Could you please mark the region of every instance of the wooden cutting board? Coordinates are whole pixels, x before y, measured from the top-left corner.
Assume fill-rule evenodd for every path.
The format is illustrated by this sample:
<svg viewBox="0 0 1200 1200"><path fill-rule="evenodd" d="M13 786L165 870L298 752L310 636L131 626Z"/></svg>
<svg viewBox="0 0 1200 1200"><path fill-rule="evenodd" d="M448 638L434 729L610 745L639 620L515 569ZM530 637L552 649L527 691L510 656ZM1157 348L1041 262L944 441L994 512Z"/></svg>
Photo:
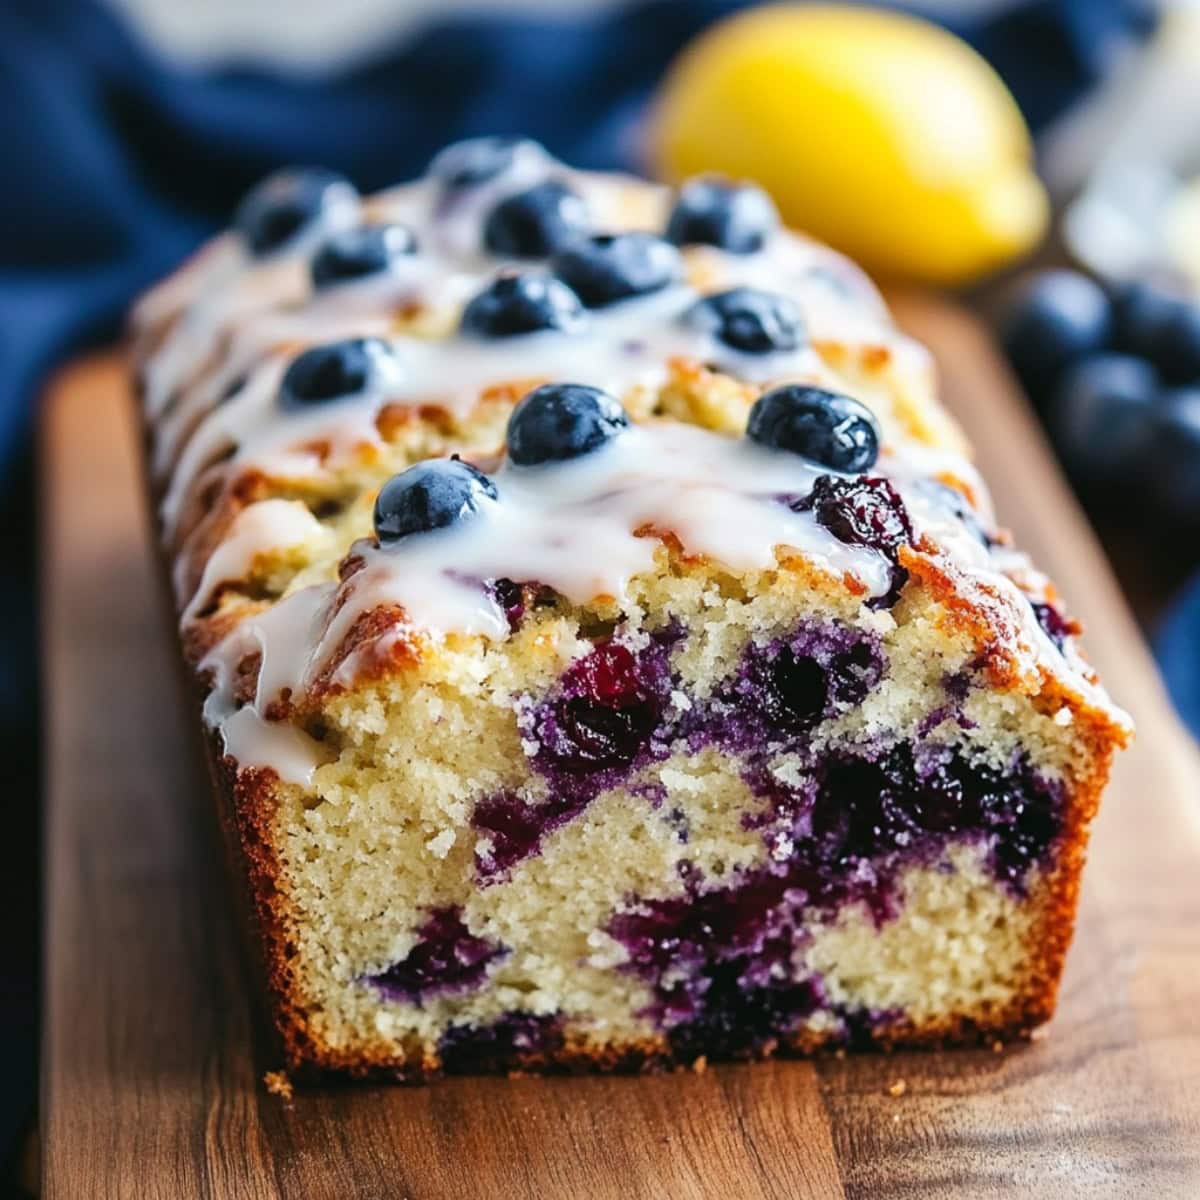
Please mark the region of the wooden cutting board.
<svg viewBox="0 0 1200 1200"><path fill-rule="evenodd" d="M139 489L136 439L125 374L115 356L94 357L65 371L50 388L41 419L41 464L48 803L44 1058L41 1114L44 1194L51 1198L402 1198L659 1198L1035 1196L1200 1197L1200 760L1166 702L1147 652L1092 537L1019 397L981 330L963 311L923 297L900 297L900 321L936 351L949 401L971 434L1003 515L1089 625L1091 656L1141 727L1137 746L1123 757L1095 831L1078 930L1056 1019L1041 1040L1008 1050L882 1055L726 1067L662 1077L449 1080L427 1088L335 1087L299 1093L291 1104L267 1093L260 1080L268 1067L221 882L203 766L178 690Z"/></svg>

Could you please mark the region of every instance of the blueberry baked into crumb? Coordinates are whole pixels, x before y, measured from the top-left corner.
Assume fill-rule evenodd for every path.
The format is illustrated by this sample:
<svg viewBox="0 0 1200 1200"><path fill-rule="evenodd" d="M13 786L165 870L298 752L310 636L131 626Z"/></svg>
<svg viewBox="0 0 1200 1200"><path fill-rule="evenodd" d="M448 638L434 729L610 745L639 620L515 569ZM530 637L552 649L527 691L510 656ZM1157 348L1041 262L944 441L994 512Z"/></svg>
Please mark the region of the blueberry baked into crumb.
<svg viewBox="0 0 1200 1200"><path fill-rule="evenodd" d="M290 1068L422 1080L441 1073L637 1068L852 1047L958 1044L1023 1037L1053 1012L1089 830L1114 754L1131 733L1079 650L1077 626L1053 588L999 528L963 437L938 403L927 353L894 328L877 294L836 254L781 226L768 197L752 184L706 176L674 191L631 178L572 171L528 139L481 138L444 149L421 180L368 198L326 173L288 173L251 192L232 228L140 302L132 319L159 529L220 785L220 801L254 905L271 1010ZM1080 340L1095 335L1079 296L1068 318Z"/></svg>

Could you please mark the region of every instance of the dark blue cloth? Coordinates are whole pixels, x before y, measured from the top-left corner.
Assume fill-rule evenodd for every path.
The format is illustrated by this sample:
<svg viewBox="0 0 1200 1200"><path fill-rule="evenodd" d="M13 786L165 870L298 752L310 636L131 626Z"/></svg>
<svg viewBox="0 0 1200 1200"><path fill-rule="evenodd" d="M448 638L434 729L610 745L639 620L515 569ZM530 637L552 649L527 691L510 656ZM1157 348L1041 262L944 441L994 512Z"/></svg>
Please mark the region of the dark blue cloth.
<svg viewBox="0 0 1200 1200"><path fill-rule="evenodd" d="M1200 739L1200 575L1197 575L1175 604L1160 628L1154 642L1154 647L1169 693L1185 723L1196 737Z"/></svg>
<svg viewBox="0 0 1200 1200"><path fill-rule="evenodd" d="M564 158L584 166L628 165L635 155L637 121L664 68L685 42L714 20L744 5L744 0L654 0L565 21L493 13L445 20L332 80L285 78L250 69L200 73L158 60L95 0L4 0L0 8L0 516L8 536L0 565L0 746L11 812L24 813L29 846L35 837L32 546L27 454L31 409L40 382L50 367L84 343L114 336L129 299L225 220L240 192L269 169L288 162L316 162L342 169L367 190L413 175L450 138L484 132L533 134ZM1035 129L1058 113L1103 74L1114 41L1146 24L1144 7L1132 0L1039 0L988 22L958 27L1003 73ZM28 871L0 871L0 912L20 914L0 936L0 1018L10 1044L0 1094L0 1154L34 1087L33 943L35 882Z"/></svg>

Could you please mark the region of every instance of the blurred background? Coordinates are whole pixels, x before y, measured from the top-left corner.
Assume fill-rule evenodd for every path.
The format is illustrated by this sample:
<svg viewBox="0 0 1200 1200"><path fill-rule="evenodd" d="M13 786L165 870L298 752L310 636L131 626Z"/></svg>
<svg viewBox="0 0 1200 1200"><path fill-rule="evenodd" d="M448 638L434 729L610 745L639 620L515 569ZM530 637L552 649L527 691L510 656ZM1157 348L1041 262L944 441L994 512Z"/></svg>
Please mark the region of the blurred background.
<svg viewBox="0 0 1200 1200"><path fill-rule="evenodd" d="M852 254L882 282L950 291L992 326L1102 538L1186 723L1200 730L1200 0L936 0L904 5L762 5L727 0L120 0L3 0L0 20L0 492L6 553L0 557L0 725L17 868L0 871L0 1019L12 1051L0 1084L0 1177L18 1190L35 1090L38 817L35 491L29 452L38 396L48 373L76 351L115 340L130 299L223 224L247 186L278 165L313 162L340 169L365 191L415 175L445 141L481 133L527 133L576 166L629 168L670 179L707 169L754 177L770 189L788 221Z"/></svg>

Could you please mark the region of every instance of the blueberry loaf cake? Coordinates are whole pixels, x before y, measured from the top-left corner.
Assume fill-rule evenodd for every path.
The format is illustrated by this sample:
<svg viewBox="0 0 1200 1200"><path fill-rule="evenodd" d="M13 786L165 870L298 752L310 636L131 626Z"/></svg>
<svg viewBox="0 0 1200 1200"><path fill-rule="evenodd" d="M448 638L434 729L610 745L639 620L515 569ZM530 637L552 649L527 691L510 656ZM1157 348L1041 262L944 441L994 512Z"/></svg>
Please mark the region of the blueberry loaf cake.
<svg viewBox="0 0 1200 1200"><path fill-rule="evenodd" d="M1020 1037L1050 1015L1071 931L1087 836L1114 753L1131 733L1076 647L1077 628L1048 582L999 530L962 436L938 402L927 352L896 330L872 285L845 259L780 226L768 197L752 185L706 176L673 191L627 177L572 171L527 140L488 138L450 146L417 182L369 197L328 171L285 171L254 188L225 232L139 303L132 320L151 487L187 658L257 922L272 1009L290 1065L419 1080L440 1072L629 1068L845 1046L941 1044Z"/></svg>

